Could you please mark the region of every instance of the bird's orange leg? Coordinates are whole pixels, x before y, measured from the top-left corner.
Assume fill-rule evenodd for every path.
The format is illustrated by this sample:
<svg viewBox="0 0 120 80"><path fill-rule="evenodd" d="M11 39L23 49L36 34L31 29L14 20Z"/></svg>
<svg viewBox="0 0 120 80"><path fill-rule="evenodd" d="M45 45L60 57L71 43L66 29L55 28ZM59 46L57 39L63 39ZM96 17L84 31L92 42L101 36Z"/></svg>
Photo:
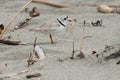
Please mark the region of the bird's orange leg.
<svg viewBox="0 0 120 80"><path fill-rule="evenodd" d="M53 44L54 44L53 38L51 34L49 34L50 40L52 45Z"/></svg>

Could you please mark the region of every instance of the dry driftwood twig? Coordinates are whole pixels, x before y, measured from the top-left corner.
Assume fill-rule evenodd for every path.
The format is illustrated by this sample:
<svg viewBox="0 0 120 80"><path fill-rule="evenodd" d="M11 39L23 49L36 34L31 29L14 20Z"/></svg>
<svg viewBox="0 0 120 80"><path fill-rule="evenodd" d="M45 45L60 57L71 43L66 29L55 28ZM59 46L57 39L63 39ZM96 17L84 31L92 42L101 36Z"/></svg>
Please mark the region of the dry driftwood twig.
<svg viewBox="0 0 120 80"><path fill-rule="evenodd" d="M29 66L35 64L33 63L37 61L33 60L33 58L32 54L35 54L35 49L37 38L37 36L34 41L33 50L34 51L30 52L30 55L28 61L27 59L28 64L28 68Z"/></svg>
<svg viewBox="0 0 120 80"><path fill-rule="evenodd" d="M74 47L74 43L73 41L73 46L72 57L71 55L70 59L74 59L75 50Z"/></svg>
<svg viewBox="0 0 120 80"><path fill-rule="evenodd" d="M2 24L0 24L0 35L4 29L4 25Z"/></svg>
<svg viewBox="0 0 120 80"><path fill-rule="evenodd" d="M103 3L94 3L96 4L88 3L81 3L77 6L86 6L97 7ZM116 8L120 7L120 4L107 3L105 3L107 6Z"/></svg>
<svg viewBox="0 0 120 80"><path fill-rule="evenodd" d="M7 78L13 77L14 76L21 75L21 74L29 72L28 70L25 70L14 74L6 75L2 77L0 77L0 80L5 80Z"/></svg>
<svg viewBox="0 0 120 80"><path fill-rule="evenodd" d="M29 79L30 78L36 77L40 77L41 75L41 73L37 73L33 74L30 74L25 77Z"/></svg>
<svg viewBox="0 0 120 80"><path fill-rule="evenodd" d="M35 7L34 6L32 10L29 14L29 17L28 17L23 21L18 24L16 25L18 26L14 26L16 27L12 30L10 31L18 30L16 29L23 28L24 23L25 24L33 18L39 16L40 15L39 10Z"/></svg>
<svg viewBox="0 0 120 80"><path fill-rule="evenodd" d="M24 45L28 43L23 43L20 41L12 41L8 40L0 39L0 43L10 45Z"/></svg>
<svg viewBox="0 0 120 80"><path fill-rule="evenodd" d="M37 2L48 5L61 8L68 8L73 7L73 6L66 4L55 2L44 0L32 0L33 2Z"/></svg>
<svg viewBox="0 0 120 80"><path fill-rule="evenodd" d="M21 6L23 7L19 9L19 11L15 14L16 15L12 17L12 18L8 23L5 28L0 35L0 37L1 39L4 33L7 29L12 23L16 18L22 10L26 8L26 6L27 6L33 1L31 0L28 2L23 6Z"/></svg>

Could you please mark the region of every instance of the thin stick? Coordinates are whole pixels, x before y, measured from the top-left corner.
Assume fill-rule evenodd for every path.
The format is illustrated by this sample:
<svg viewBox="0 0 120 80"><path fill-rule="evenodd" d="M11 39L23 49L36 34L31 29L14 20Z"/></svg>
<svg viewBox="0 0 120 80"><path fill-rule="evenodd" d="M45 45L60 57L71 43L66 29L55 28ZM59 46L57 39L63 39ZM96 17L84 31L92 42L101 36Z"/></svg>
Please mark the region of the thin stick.
<svg viewBox="0 0 120 80"><path fill-rule="evenodd" d="M0 77L0 80L5 80L3 79L9 78L14 76L21 75L21 74L29 72L28 70L26 70L13 74L3 76L5 77Z"/></svg>
<svg viewBox="0 0 120 80"><path fill-rule="evenodd" d="M26 6L27 6L33 1L31 0L28 2L21 8L19 10L15 15L9 22L6 26L4 30L2 32L0 36L1 39L4 33L11 24L16 18L22 10L26 8Z"/></svg>
<svg viewBox="0 0 120 80"><path fill-rule="evenodd" d="M85 29L83 25L82 29L83 27L83 34L80 47L80 50L82 50L84 42L84 41Z"/></svg>
<svg viewBox="0 0 120 80"><path fill-rule="evenodd" d="M85 58L84 53L82 51L84 43L85 30L84 25L83 27L83 34L80 46L80 55L79 53L78 57Z"/></svg>
<svg viewBox="0 0 120 80"><path fill-rule="evenodd" d="M74 59L74 54L75 52L74 47L74 43L73 41L73 46L72 57L71 55L70 59Z"/></svg>
<svg viewBox="0 0 120 80"><path fill-rule="evenodd" d="M33 74L30 74L25 77L29 79L35 77L40 77L41 75L41 73L37 73Z"/></svg>
<svg viewBox="0 0 120 80"><path fill-rule="evenodd" d="M35 47L36 45L37 37L35 37L33 48L33 53L35 53Z"/></svg>
<svg viewBox="0 0 120 80"><path fill-rule="evenodd" d="M51 43L52 44L54 44L53 38L51 34L49 35Z"/></svg>
<svg viewBox="0 0 120 80"><path fill-rule="evenodd" d="M40 2L40 3L52 6L62 8L67 8L72 7L74 6L69 6L71 5L61 3L55 2L44 0L31 0L34 2Z"/></svg>
<svg viewBox="0 0 120 80"><path fill-rule="evenodd" d="M12 41L8 40L0 39L0 43L10 45L26 45L28 43L23 43L20 41Z"/></svg>
<svg viewBox="0 0 120 80"><path fill-rule="evenodd" d="M88 3L90 4L86 3L82 3L77 6L86 6L97 7L97 6L102 4L102 3L98 3L92 4ZM105 3L106 5L110 7L114 7L115 8L120 7L120 4L107 3ZM104 4L104 3L103 3L103 4Z"/></svg>
<svg viewBox="0 0 120 80"><path fill-rule="evenodd" d="M28 61L27 59L28 65L28 67L33 64L35 63L33 62L37 62L33 60L33 58L32 54L35 54L35 49L37 38L36 36L35 38L33 48L33 52L30 52L30 55Z"/></svg>

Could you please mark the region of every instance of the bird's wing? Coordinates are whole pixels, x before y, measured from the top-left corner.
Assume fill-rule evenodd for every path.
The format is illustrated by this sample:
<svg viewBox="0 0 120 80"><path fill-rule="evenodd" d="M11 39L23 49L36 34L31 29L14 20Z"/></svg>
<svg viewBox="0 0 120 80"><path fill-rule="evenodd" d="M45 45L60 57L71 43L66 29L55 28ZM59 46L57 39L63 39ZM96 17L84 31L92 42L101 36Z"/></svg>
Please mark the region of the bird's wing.
<svg viewBox="0 0 120 80"><path fill-rule="evenodd" d="M57 20L50 20L52 21L48 21L43 24L40 26L33 29L31 30L38 31L42 31L40 32L45 31L50 31L58 29L60 26L60 25Z"/></svg>
<svg viewBox="0 0 120 80"><path fill-rule="evenodd" d="M54 30L60 27L60 24L56 21L58 20L52 20L54 21L49 21L45 23L38 28L40 28L44 31L50 30Z"/></svg>

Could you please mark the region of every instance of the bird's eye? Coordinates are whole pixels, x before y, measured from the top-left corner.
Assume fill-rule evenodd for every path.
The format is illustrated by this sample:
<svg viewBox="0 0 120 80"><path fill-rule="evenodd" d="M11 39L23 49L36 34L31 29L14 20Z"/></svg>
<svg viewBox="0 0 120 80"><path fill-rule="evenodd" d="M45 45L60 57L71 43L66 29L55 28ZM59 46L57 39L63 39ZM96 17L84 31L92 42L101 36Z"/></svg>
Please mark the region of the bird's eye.
<svg viewBox="0 0 120 80"><path fill-rule="evenodd" d="M66 18L63 19L66 20Z"/></svg>
<svg viewBox="0 0 120 80"><path fill-rule="evenodd" d="M66 20L67 20L68 16L67 16L63 19Z"/></svg>

